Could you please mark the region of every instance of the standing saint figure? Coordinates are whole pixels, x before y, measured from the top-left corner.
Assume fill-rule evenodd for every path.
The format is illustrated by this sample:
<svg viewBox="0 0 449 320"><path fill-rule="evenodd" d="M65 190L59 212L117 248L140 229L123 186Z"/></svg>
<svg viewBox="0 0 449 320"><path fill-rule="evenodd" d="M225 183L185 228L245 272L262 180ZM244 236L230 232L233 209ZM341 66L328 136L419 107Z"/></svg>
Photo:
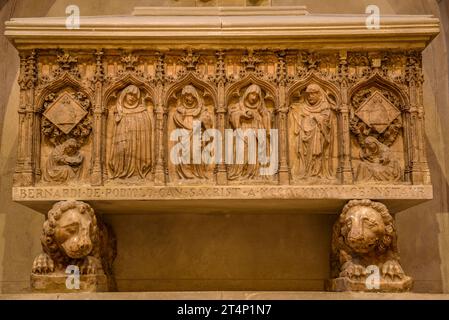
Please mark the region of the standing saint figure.
<svg viewBox="0 0 449 320"><path fill-rule="evenodd" d="M356 181L363 182L378 182L382 181L395 182L401 181L402 175L402 171L398 160L394 159L392 152L389 147L379 141L375 137L369 136L365 140L360 152L360 158L362 161L357 168Z"/></svg>
<svg viewBox="0 0 449 320"><path fill-rule="evenodd" d="M200 96L195 87L191 85L186 85L183 89L180 96L177 101L176 110L173 116L174 125L179 129L186 129L189 133L188 139L182 139L179 143L183 144L183 150L190 149L188 161L177 160L176 171L179 177L185 179L192 179L196 178L203 179L207 179L207 164L202 161L199 163L194 163L193 159L194 155L193 153L198 151L193 149L194 122L196 122L198 129L205 130L212 128L213 124L212 118L204 104L204 100ZM201 153L206 143L202 140ZM182 157L182 155L178 155L177 156Z"/></svg>
<svg viewBox="0 0 449 320"><path fill-rule="evenodd" d="M271 116L270 112L266 107L261 88L255 84L251 84L237 103L229 107L229 120L231 125L236 132L236 144L234 144L234 158L236 161L238 152L243 158L243 163L238 163L231 165L228 171L228 179L233 180L242 179L252 179L259 175L259 171L261 163L259 155L259 139L257 130L261 129L265 130L266 136L265 142L260 144L265 146L261 150L266 152L266 146L269 145L269 136L271 125ZM249 135L245 133L249 128L255 135L256 150L249 148ZM249 152L256 152L253 156L254 161L249 161L250 156ZM236 150L240 140L243 149ZM265 154L266 158L269 156Z"/></svg>
<svg viewBox="0 0 449 320"><path fill-rule="evenodd" d="M332 179L333 175L332 162L333 133L332 112L335 106L326 93L316 84L311 84L306 88L304 98L293 111L294 127L294 132L297 137L297 150L296 152L300 162L300 178L309 178Z"/></svg>
<svg viewBox="0 0 449 320"><path fill-rule="evenodd" d="M117 178L129 178L135 176L145 178L152 169L152 121L149 113L147 109L141 102L141 93L139 88L134 85L130 85L123 90L119 96L114 114L115 127L113 131L112 144L109 162L110 175L112 179Z"/></svg>

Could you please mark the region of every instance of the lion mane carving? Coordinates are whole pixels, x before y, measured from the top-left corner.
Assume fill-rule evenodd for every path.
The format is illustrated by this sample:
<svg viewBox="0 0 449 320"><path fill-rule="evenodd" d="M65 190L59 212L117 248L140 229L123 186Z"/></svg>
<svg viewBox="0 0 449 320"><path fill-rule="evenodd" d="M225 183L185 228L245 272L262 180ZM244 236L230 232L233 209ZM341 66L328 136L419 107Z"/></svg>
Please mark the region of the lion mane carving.
<svg viewBox="0 0 449 320"><path fill-rule="evenodd" d="M398 291L405 291L411 289L412 279L405 275L399 261L399 256L396 231L393 218L384 204L368 200L351 200L345 205L339 218L333 226L331 265L332 278L341 278L362 284L364 288L367 277L372 274L372 266L376 266L379 270L381 291L387 291L391 290Z"/></svg>
<svg viewBox="0 0 449 320"><path fill-rule="evenodd" d="M43 225L43 232L41 237L41 241L43 252L35 258L32 269L32 273L36 275L56 275L65 274L67 266L72 265L78 266L81 275L106 275L109 281L109 285L113 287L112 268L112 263L116 255L116 241L111 229L100 221L89 204L80 201L72 200L57 202L48 213L47 218Z"/></svg>

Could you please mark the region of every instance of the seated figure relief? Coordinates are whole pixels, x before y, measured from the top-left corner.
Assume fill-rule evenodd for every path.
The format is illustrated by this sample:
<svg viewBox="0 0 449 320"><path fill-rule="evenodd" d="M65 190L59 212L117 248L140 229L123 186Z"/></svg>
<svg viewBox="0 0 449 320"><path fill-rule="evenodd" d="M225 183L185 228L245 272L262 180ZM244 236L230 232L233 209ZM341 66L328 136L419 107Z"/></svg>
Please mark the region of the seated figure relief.
<svg viewBox="0 0 449 320"><path fill-rule="evenodd" d="M188 159L176 159L176 172L179 178L184 179L208 179L208 171L207 164L203 161L200 163L195 163L194 156L194 147L193 136L196 130L204 131L213 127L213 119L206 106L203 99L195 87L191 85L186 85L182 90L180 97L176 100L176 110L173 116L173 121L177 129L187 130L189 137L182 138L179 143L181 144L183 150L189 150L188 155ZM200 154L203 151L207 143L201 139ZM179 153L175 157L183 157L183 154ZM196 132L198 135L202 132Z"/></svg>
<svg viewBox="0 0 449 320"><path fill-rule="evenodd" d="M350 122L350 129L354 136L360 148L359 155L361 162L357 165L355 175L355 181L363 183L394 182L394 183L402 181L403 171L399 160L395 158L392 147L401 134L402 130L401 112L379 91L375 90L374 93L370 93L369 97L356 109Z"/></svg>
<svg viewBox="0 0 449 320"><path fill-rule="evenodd" d="M61 183L78 178L82 165L84 157L79 151L79 144L76 140L72 138L55 147L49 156L44 170L43 171L43 176L44 180L50 182L52 181Z"/></svg>
<svg viewBox="0 0 449 320"><path fill-rule="evenodd" d="M229 121L232 129L236 130L236 142L234 145L233 158L236 163L228 166L228 179L233 180L252 179L260 177L260 167L264 165L264 161L259 157L269 157L268 154L261 154L250 148L250 135L246 134L248 129L255 131L254 142L255 147L265 146L266 147L259 150L267 150L266 146L270 145L271 113L266 106L265 99L261 87L255 84L251 84L245 91L237 103L229 106ZM256 134L259 129L265 130L265 141L259 141L260 137ZM251 152L254 153L252 161L250 160ZM241 157L243 161L236 160ZM240 148L237 146L243 146Z"/></svg>
<svg viewBox="0 0 449 320"><path fill-rule="evenodd" d="M57 278L65 280L67 276L66 268L70 266L79 268L79 275L104 276L108 278L109 288L113 285L112 278L112 263L115 258L116 245L114 236L111 230L97 219L93 209L86 203L79 201L69 200L56 203L48 213L46 221L44 222L41 240L43 252L35 258L32 269L32 283L35 289L45 289L52 286L52 281L57 281Z"/></svg>
<svg viewBox="0 0 449 320"><path fill-rule="evenodd" d="M391 181L393 182L400 181L402 177L402 171L398 160L395 159L389 147L382 143L372 136L368 136L365 140L360 152L360 158L362 161L358 166L356 176L356 181L363 182Z"/></svg>
<svg viewBox="0 0 449 320"><path fill-rule="evenodd" d="M334 278L330 282L330 291L407 291L411 289L412 279L405 275L399 261L399 254L397 244L397 237L393 218L384 204L368 200L351 200L346 204L333 228L331 266L331 270ZM374 273L374 277L367 278Z"/></svg>
<svg viewBox="0 0 449 320"><path fill-rule="evenodd" d="M296 147L294 151L299 161L299 179L325 179L329 180L334 178L333 160L332 158L336 129L336 125L334 124L332 111L336 107L335 103L325 91L317 84L314 83L307 86L299 102L291 105L291 113L293 121L293 128L296 139Z"/></svg>
<svg viewBox="0 0 449 320"><path fill-rule="evenodd" d="M152 121L149 113L142 101L141 91L136 85L128 85L120 94L114 112L114 127L108 167L109 167L110 178L114 179L119 178L130 178L135 176L142 179L146 178L152 169Z"/></svg>

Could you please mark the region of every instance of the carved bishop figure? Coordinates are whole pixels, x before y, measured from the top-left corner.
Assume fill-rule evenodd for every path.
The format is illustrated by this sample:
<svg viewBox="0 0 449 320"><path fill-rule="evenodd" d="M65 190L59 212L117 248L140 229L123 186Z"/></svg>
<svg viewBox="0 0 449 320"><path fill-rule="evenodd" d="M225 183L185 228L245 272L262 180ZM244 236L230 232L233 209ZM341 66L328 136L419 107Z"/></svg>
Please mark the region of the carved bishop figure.
<svg viewBox="0 0 449 320"><path fill-rule="evenodd" d="M332 179L333 175L332 162L333 132L332 111L335 107L335 105L321 87L316 84L310 84L306 89L303 99L295 106L292 106L292 113L294 121L294 133L297 138L297 146L296 153L300 163L300 178L311 178Z"/></svg>

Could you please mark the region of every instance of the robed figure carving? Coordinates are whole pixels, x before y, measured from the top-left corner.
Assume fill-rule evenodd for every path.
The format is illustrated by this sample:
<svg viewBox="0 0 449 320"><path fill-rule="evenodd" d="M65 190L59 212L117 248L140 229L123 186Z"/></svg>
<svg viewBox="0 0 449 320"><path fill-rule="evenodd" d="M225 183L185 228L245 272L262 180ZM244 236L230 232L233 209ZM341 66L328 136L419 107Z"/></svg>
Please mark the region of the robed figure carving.
<svg viewBox="0 0 449 320"><path fill-rule="evenodd" d="M308 178L333 179L334 176L332 162L334 131L334 123L332 120L332 110L335 109L335 104L319 85L315 84L310 84L306 89L299 103L292 110L294 133L297 139L296 152L299 162L299 178L304 179Z"/></svg>
<svg viewBox="0 0 449 320"><path fill-rule="evenodd" d="M229 121L233 129L236 130L236 142L234 145L234 161L243 156L243 163L236 163L228 167L228 180L252 179L260 175L261 164L266 161L260 161L260 150L266 151L269 144L269 137L271 125L271 112L266 108L265 99L262 93L262 89L257 84L252 84L246 90L237 103L229 107ZM253 150L249 150L249 139L248 130L255 133L255 144L258 151ZM259 142L258 129L262 129L265 134L265 141ZM254 161L250 161L249 156L249 152L253 152ZM237 145L244 146L238 150ZM268 153L263 156L269 157Z"/></svg>
<svg viewBox="0 0 449 320"><path fill-rule="evenodd" d="M43 177L45 181L64 183L73 179L79 178L80 173L84 157L79 151L79 143L74 139L72 138L67 140L63 143L55 147L55 148L51 153L47 161L45 169L43 171Z"/></svg>
<svg viewBox="0 0 449 320"><path fill-rule="evenodd" d="M360 159L362 160L357 169L356 180L360 182L376 182L387 181L396 182L401 181L402 175L402 170L398 160L394 158L393 154L389 147L379 141L375 137L367 136L360 152Z"/></svg>
<svg viewBox="0 0 449 320"><path fill-rule="evenodd" d="M207 164L202 161L196 164L193 158L195 150L193 150L194 144L193 140L194 128L202 131L196 133L199 134L213 127L213 120L202 98L195 87L191 85L187 85L182 89L181 96L177 99L176 106L176 110L173 116L173 120L176 128L188 130L188 139L181 139L179 143L181 144L185 144L182 149L185 150L190 149L188 161L182 161L182 159L178 159L176 167L176 171L179 177L183 179L193 179L197 178L202 179L207 179ZM201 152L205 146L205 142L202 141ZM181 154L175 156L182 158Z"/></svg>
<svg viewBox="0 0 449 320"><path fill-rule="evenodd" d="M129 85L120 94L117 102L114 117L115 126L113 132L112 143L109 162L109 168L111 178L129 178L137 176L143 179L152 171L152 122L151 117L147 109L141 102L141 92L139 88L134 85Z"/></svg>

